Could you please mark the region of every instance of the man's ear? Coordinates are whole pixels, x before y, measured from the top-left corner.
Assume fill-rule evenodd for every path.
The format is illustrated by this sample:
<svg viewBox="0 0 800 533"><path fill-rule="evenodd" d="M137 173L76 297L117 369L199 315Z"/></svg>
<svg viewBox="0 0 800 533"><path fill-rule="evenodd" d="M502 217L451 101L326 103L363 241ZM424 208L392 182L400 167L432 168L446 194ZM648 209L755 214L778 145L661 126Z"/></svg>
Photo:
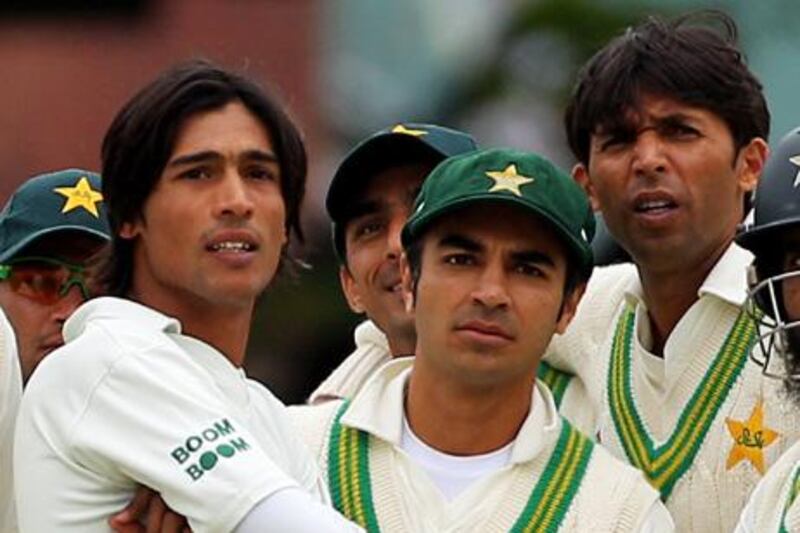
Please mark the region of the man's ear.
<svg viewBox="0 0 800 533"><path fill-rule="evenodd" d="M404 302L404 306L407 313L413 312L414 306L414 302L413 279L410 266L405 252L402 252L400 259L401 285L402 297Z"/></svg>
<svg viewBox="0 0 800 533"><path fill-rule="evenodd" d="M561 314L558 319L556 326L556 332L560 334L565 332L569 324L575 315L579 303L585 291L587 284L586 282L582 282L575 287L570 293L565 296L562 308Z"/></svg>
<svg viewBox="0 0 800 533"><path fill-rule="evenodd" d="M753 139L745 146L740 149L737 159L737 172L739 185L743 192L748 192L754 190L758 183L764 168L765 163L769 155L769 149L767 144L762 138L758 137Z"/></svg>
<svg viewBox="0 0 800 533"><path fill-rule="evenodd" d="M594 188L589 175L588 170L583 163L576 163L572 170L573 179L582 187L588 196L593 210L595 211L599 211L599 203L597 200Z"/></svg>
<svg viewBox="0 0 800 533"><path fill-rule="evenodd" d="M361 314L366 312L358 286L355 280L346 265L340 265L339 276L342 289L349 306L352 311L356 313Z"/></svg>
<svg viewBox="0 0 800 533"><path fill-rule="evenodd" d="M120 227L118 234L120 238L127 239L133 239L140 234L141 222L137 221L133 222L123 222Z"/></svg>

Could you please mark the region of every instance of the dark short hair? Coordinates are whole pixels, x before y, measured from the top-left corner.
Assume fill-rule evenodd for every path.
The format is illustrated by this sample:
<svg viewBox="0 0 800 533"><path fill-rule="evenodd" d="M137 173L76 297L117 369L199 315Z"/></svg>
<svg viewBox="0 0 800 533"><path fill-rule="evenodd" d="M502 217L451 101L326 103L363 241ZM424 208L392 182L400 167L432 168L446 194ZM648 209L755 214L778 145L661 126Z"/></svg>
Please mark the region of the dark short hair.
<svg viewBox="0 0 800 533"><path fill-rule="evenodd" d="M688 14L670 21L651 16L639 25L628 29L595 54L581 69L565 114L565 125L569 145L576 158L586 166L589 161L591 135L598 126L614 130L625 118L625 112L635 106L643 93L666 96L687 104L707 109L721 118L727 125L732 135L737 152L754 138L768 138L770 117L761 84L748 68L736 44L737 30L735 22L724 13L712 9Z"/></svg>
<svg viewBox="0 0 800 533"><path fill-rule="evenodd" d="M109 215L112 237L111 249L97 272L109 294L124 295L129 291L132 275L133 241L121 238L118 234L123 223L133 221L142 215L144 204L156 185L173 150L177 135L187 119L193 115L218 109L231 102L240 102L260 121L269 133L281 170L281 192L286 208L285 230L290 239L294 237L302 243L303 235L300 220L300 208L305 190L307 163L305 147L300 133L280 103L254 81L204 60L195 60L179 64L163 72L134 96L116 115L103 140L102 155L103 194ZM281 263L286 259L284 248Z"/></svg>

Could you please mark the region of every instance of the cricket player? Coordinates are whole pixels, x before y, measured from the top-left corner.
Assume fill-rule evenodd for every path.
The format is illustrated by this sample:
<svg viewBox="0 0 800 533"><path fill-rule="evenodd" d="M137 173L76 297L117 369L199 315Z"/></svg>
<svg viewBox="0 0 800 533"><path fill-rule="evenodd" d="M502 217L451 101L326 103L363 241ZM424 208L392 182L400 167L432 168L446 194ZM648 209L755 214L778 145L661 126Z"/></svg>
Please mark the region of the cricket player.
<svg viewBox="0 0 800 533"><path fill-rule="evenodd" d="M14 509L12 466L13 430L23 386L42 359L63 343L61 328L67 317L90 296L90 284L87 278L87 262L110 238L100 187L100 177L95 173L78 169L67 169L35 176L26 181L12 194L0 215L0 532L13 532L17 530Z"/></svg>
<svg viewBox="0 0 800 533"><path fill-rule="evenodd" d="M795 129L783 138L770 157L755 196L754 223L736 238L738 243L752 252L755 258L751 271L751 289L747 305L748 312L758 325L759 343L754 346L753 357L762 366L766 375L781 380L784 385L795 410L800 408L800 226L800 129ZM796 503L800 487L800 443L795 443L770 469L754 491L741 517L737 532L742 533L800 531L800 504ZM765 440L770 435L762 430L748 435L751 441Z"/></svg>
<svg viewBox="0 0 800 533"><path fill-rule="evenodd" d="M401 299L399 261L402 250L400 232L408 217L413 201L429 171L444 158L477 149L474 139L466 133L431 124L405 123L381 130L360 143L346 156L332 179L326 201L327 211L333 223L334 248L341 261L340 280L347 301L354 313L365 313L368 319L357 327L354 336L356 349L310 396L309 403L318 404L333 399L352 398L368 378L383 364L396 357L414 354L416 338L413 318L404 308ZM592 431L592 411L584 408L587 402L583 381L572 379L572 375L541 363L537 374L551 388L557 406L581 430Z"/></svg>
<svg viewBox="0 0 800 533"><path fill-rule="evenodd" d="M357 145L343 160L331 181L326 200L326 207L333 224L333 244L341 263L339 275L343 292L353 312L366 314L367 320L356 328L354 336L356 348L310 396L309 403L316 404L334 399L351 398L376 369L394 357L413 355L416 342L413 318L405 311L401 295L399 262L402 251L400 232L410 213L411 207L425 177L440 162L447 157L474 150L478 147L469 134L433 124L403 123L379 131Z"/></svg>
<svg viewBox="0 0 800 533"><path fill-rule="evenodd" d="M573 315L593 266L590 242L595 226L586 196L570 177L536 154L496 149L463 154L445 160L429 174L403 232L402 290L406 307L414 313L417 339L415 357L395 359L379 369L352 399L292 408L292 414L322 464L336 508L369 531L673 531L672 520L641 472L613 458L559 416L551 392L535 378L537 365L554 332L563 332Z"/></svg>
<svg viewBox="0 0 800 533"><path fill-rule="evenodd" d="M763 377L759 367L747 361L750 347L756 340L756 329L743 310L747 291L746 272L753 256L732 241L762 171L768 149L769 115L760 84L747 67L735 43L735 24L729 17L719 13L667 21L652 17L606 44L581 70L565 119L568 141L579 162L572 172L590 194L593 206L601 211L612 235L631 256L635 264L596 269L573 322L565 334L555 339L548 355L551 364L577 374L593 397L600 441L618 457L643 470L671 512L679 531L731 532L753 488L779 456L798 439L800 412L784 408L780 384ZM763 439L748 438L759 432Z"/></svg>
<svg viewBox="0 0 800 533"><path fill-rule="evenodd" d="M20 531L108 531L107 518L127 506L139 484L151 488L176 513L185 517L193 531L350 531L358 528L321 503L326 499L313 459L296 436L280 402L263 386L246 378L242 366L255 301L279 268L289 237L300 236L299 209L305 185L306 157L300 135L282 108L251 80L199 60L168 69L135 95L116 116L103 141L103 190L112 230L111 252L100 269L109 297L96 298L81 306L64 325L65 345L42 363L28 384L19 413L13 454Z"/></svg>

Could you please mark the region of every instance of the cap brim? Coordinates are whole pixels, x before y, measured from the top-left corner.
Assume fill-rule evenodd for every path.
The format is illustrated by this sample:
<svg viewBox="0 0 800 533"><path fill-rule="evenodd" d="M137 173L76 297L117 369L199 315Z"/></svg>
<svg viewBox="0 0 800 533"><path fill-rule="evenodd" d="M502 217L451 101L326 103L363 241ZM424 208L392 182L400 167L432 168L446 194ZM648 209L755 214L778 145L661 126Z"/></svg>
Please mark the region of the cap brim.
<svg viewBox="0 0 800 533"><path fill-rule="evenodd" d="M71 231L82 233L98 238L98 240L109 241L109 236L103 232L80 225L61 225L40 230L29 235L4 251L0 256L0 263L3 263L14 257L17 253L33 242L47 235L60 232Z"/></svg>
<svg viewBox="0 0 800 533"><path fill-rule="evenodd" d="M403 229L401 238L404 246L407 246L412 239L423 232L432 222L443 216L475 203L497 202L517 206L537 215L547 223L568 246L570 252L575 254L581 263L581 272L588 276L593 267L593 253L589 244L578 241L567 228L566 228L547 211L539 206L524 201L516 196L492 193L484 193L474 195L456 200L444 207L431 212L415 220L411 226L407 224ZM413 228L413 233L408 229Z"/></svg>

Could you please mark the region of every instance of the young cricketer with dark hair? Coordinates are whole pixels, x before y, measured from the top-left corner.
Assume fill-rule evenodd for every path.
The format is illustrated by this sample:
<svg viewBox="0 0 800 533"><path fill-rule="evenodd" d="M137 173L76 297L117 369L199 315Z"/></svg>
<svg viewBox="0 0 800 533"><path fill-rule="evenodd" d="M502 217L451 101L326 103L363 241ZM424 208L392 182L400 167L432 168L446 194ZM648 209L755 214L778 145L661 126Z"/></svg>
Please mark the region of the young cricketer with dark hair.
<svg viewBox="0 0 800 533"><path fill-rule="evenodd" d="M571 328L551 345L548 362L577 374L591 392L600 442L617 456L642 469L661 494L680 531L731 531L754 485L800 434L799 414L782 408L781 389L747 360L750 347L756 340L756 330L744 311L747 267L753 256L732 241L766 161L769 115L760 84L747 67L735 43L734 21L718 12L667 21L651 18L621 34L598 52L582 69L565 116L568 139L578 161L572 173L582 183L616 239L631 256L634 264L596 269Z"/></svg>
<svg viewBox="0 0 800 533"><path fill-rule="evenodd" d="M276 273L290 235L299 233L299 208L305 181L305 153L300 135L281 107L250 80L205 62L192 62L166 71L129 101L114 120L103 142L103 191L110 217L113 253L105 264L104 278L112 297L97 298L80 307L64 325L66 345L39 366L23 398L16 430L14 465L21 531L107 531L107 518L125 507L140 484L157 492L176 516L183 515L193 531L256 531L354 530L358 529L322 503L327 499L313 459L295 435L281 403L265 387L248 379L241 369L255 301Z"/></svg>

